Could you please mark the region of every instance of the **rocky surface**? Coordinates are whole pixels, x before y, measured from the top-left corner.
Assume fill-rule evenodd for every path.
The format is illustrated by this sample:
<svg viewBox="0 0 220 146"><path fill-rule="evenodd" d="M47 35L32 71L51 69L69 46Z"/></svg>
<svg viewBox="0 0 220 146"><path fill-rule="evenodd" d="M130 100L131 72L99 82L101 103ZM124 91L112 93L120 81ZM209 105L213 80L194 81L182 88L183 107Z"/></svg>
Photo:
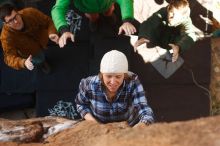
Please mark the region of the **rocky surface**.
<svg viewBox="0 0 220 146"><path fill-rule="evenodd" d="M47 117L39 118L35 118L23 120L14 120L0 119L0 141L3 142L17 142L21 143L38 142L42 141L46 138L53 134L57 133L65 129L72 127L73 127L80 121L69 120L64 118L54 117L49 116Z"/></svg>
<svg viewBox="0 0 220 146"><path fill-rule="evenodd" d="M220 146L220 116L216 116L212 117L198 119L184 122L162 123L156 123L149 126L136 127L132 128L127 126L125 122L118 123L104 124L97 124L92 122L84 121L81 122L72 127L52 135L38 143L28 143L4 142L0 143L0 146L37 146L41 145L50 146L98 146ZM1 126L8 122L9 121L1 120ZM51 121L55 120L57 123L57 120L53 119Z"/></svg>
<svg viewBox="0 0 220 146"><path fill-rule="evenodd" d="M218 101L220 102L220 51L219 53L220 49L220 38L214 38L216 39L212 39L212 44L211 49L212 47L211 54L211 62L212 60L211 67L211 83L210 87L213 98L214 98Z"/></svg>

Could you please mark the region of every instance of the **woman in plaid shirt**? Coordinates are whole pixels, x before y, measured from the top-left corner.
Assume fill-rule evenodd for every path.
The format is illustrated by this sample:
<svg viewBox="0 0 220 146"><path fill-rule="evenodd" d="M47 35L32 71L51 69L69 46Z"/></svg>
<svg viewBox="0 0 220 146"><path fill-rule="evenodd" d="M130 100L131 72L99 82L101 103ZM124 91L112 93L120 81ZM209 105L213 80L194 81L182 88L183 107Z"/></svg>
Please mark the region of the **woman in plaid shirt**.
<svg viewBox="0 0 220 146"><path fill-rule="evenodd" d="M135 124L140 123L150 124L154 122L153 113L147 102L143 88L136 74L128 71L128 62L126 57L123 53L116 50L112 50L104 55L101 61L100 68L100 74L95 76L91 76L85 79L82 79L79 86L79 92L76 98L77 110L84 119L87 120L103 123L127 121L130 126L134 126Z"/></svg>

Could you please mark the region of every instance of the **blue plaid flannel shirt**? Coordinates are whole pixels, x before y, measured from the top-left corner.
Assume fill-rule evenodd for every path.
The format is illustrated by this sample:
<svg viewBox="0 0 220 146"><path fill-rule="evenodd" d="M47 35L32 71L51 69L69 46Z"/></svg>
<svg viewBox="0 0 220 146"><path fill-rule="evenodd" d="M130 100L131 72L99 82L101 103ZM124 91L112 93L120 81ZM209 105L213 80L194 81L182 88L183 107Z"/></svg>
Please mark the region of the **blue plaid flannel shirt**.
<svg viewBox="0 0 220 146"><path fill-rule="evenodd" d="M108 102L106 94L102 82L98 76L91 76L85 79L82 79L79 86L79 92L77 96L75 101L77 106L77 110L83 118L87 113L91 113L99 122L104 123L114 122L127 121L131 127L139 122L148 123L154 123L153 113L152 109L148 105L143 88L136 74L131 72L130 71L128 75L132 78L128 81L124 81L122 87L118 91L115 100L112 102Z"/></svg>

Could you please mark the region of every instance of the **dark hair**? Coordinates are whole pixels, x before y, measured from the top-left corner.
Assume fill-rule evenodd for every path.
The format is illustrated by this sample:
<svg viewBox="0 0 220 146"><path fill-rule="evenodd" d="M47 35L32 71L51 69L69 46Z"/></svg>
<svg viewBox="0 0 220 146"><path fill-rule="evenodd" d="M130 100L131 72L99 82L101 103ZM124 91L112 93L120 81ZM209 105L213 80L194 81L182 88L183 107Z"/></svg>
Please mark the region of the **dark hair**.
<svg viewBox="0 0 220 146"><path fill-rule="evenodd" d="M188 7L189 5L188 1L186 0L170 0L169 5L171 7L179 8L182 7Z"/></svg>
<svg viewBox="0 0 220 146"><path fill-rule="evenodd" d="M10 3L4 3L0 5L0 19L4 22L5 21L5 17L11 15L12 11L15 10L16 10L16 8L14 4L9 2Z"/></svg>
<svg viewBox="0 0 220 146"><path fill-rule="evenodd" d="M168 6L168 11L172 10L173 8L180 9L181 7L182 11L182 15L188 17L190 16L190 9L189 4L187 0L171 0Z"/></svg>

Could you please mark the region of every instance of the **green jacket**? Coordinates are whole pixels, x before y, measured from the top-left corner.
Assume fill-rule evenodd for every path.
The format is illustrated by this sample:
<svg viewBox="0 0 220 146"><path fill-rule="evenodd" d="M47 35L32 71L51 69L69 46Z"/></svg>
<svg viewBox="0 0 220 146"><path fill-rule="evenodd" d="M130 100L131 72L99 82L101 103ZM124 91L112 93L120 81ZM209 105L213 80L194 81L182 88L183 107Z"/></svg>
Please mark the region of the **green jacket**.
<svg viewBox="0 0 220 146"><path fill-rule="evenodd" d="M120 8L121 8L122 20L128 19L132 19L134 18L133 11L133 0L72 0L74 4L75 7L80 11L84 13L102 13L106 11L111 5L111 4L115 2L119 4ZM52 16L52 18L57 29L59 32L61 27L68 26L66 20L65 21L65 16L69 8L70 3L71 5L71 0L56 0L56 4L53 7L51 12Z"/></svg>
<svg viewBox="0 0 220 146"><path fill-rule="evenodd" d="M177 27L172 27L168 25L167 16L167 8L165 7L160 9L160 10L156 12L150 17L140 25L139 34L139 38L145 38L149 39L152 44L156 46L159 46L168 50L172 48L167 45L171 43L179 46L181 51L184 51L191 47L197 39L196 37L195 30L190 17L183 19L179 26L175 26Z"/></svg>

